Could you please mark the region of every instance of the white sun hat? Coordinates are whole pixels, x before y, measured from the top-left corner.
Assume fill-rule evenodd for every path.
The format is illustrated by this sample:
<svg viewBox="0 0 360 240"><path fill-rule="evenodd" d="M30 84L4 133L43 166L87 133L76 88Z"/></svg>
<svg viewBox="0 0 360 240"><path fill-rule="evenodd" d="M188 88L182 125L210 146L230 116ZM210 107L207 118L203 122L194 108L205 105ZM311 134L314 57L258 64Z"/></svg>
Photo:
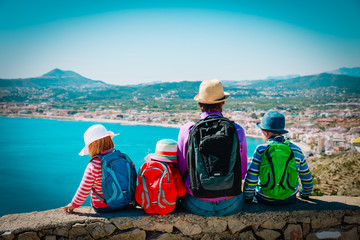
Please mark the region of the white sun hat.
<svg viewBox="0 0 360 240"><path fill-rule="evenodd" d="M84 138L85 146L80 152L79 155L81 156L88 155L89 153L89 148L88 148L91 143L102 138L109 136L112 138L115 136L119 135L120 134L115 134L111 131L108 131L103 125L99 124L95 124L88 128L84 134Z"/></svg>

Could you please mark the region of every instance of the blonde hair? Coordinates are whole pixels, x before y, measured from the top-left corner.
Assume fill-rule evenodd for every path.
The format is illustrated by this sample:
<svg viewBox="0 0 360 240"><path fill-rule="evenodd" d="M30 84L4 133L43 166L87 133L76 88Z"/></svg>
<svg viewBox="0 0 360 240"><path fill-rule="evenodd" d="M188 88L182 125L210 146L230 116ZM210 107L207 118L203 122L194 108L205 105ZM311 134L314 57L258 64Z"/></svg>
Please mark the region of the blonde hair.
<svg viewBox="0 0 360 240"><path fill-rule="evenodd" d="M91 143L88 148L89 148L89 153L90 157L93 157L103 152L104 151L114 148L114 144L111 137L109 136L102 138Z"/></svg>

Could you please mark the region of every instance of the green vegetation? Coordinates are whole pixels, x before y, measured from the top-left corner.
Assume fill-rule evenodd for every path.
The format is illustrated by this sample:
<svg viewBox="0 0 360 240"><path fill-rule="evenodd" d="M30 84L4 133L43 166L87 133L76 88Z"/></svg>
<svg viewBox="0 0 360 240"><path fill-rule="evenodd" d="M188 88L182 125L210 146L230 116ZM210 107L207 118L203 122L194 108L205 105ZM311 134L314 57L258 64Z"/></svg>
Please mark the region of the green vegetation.
<svg viewBox="0 0 360 240"><path fill-rule="evenodd" d="M355 151L336 155L332 155L330 156L324 155L318 158L308 159L308 163L310 171L312 172L314 187L313 195L319 196L324 195L341 195L359 197L360 195L360 153Z"/></svg>
<svg viewBox="0 0 360 240"><path fill-rule="evenodd" d="M321 192L319 188L314 188L313 191L312 196L322 196L325 194Z"/></svg>
<svg viewBox="0 0 360 240"><path fill-rule="evenodd" d="M37 103L46 102L58 108L70 108L74 110L95 109L101 106L110 109L126 110L131 109L140 111L144 110L155 111L191 111L199 109L193 99L198 92L200 81L196 82L183 81L178 82L121 86L109 85L103 82L90 80L70 71L63 71L56 69L38 78L8 80L0 78L0 102L16 102ZM360 95L360 77L352 77L343 75L321 74L284 80L236 81L225 81L224 90L230 92L231 96L227 101L225 108L230 111L242 111L251 112L257 110L265 111L269 109L285 110L293 114L303 113L307 107L318 111L329 110L335 107L340 110L347 108L351 109L359 107L351 103L359 103ZM257 114L256 118L262 117Z"/></svg>
<svg viewBox="0 0 360 240"><path fill-rule="evenodd" d="M356 165L356 164L355 160L351 160L353 161L347 161L343 163L340 164L340 167L348 170L351 170L354 165Z"/></svg>

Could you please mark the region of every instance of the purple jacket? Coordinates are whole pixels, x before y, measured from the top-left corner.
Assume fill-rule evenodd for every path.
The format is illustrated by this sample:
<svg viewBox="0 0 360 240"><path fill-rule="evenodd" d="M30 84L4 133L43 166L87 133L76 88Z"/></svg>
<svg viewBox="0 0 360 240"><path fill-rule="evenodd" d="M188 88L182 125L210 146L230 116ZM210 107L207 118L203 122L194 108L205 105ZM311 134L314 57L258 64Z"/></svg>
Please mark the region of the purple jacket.
<svg viewBox="0 0 360 240"><path fill-rule="evenodd" d="M195 123L191 121L182 126L180 129L178 137L178 167L183 178L185 185L187 189L187 193L192 194L190 187L190 182L189 177L187 174L187 162L186 162L187 144L190 130L194 125ZM240 147L241 161L241 169L242 179L244 179L247 171L247 148L245 132L241 126L235 123L234 124L238 133ZM199 199L212 202L217 201L224 200L230 197L219 197L217 198L199 198ZM200 119L204 119L211 114L215 114L223 116L221 112L205 112L200 115Z"/></svg>

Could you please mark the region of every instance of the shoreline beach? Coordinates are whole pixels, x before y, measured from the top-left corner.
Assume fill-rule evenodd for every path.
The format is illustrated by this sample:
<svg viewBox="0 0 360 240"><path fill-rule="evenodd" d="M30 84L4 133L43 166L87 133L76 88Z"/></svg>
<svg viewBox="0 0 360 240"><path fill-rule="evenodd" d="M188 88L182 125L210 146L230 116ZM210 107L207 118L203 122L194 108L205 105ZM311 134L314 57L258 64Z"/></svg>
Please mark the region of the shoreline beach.
<svg viewBox="0 0 360 240"><path fill-rule="evenodd" d="M53 120L70 121L80 121L89 122L110 123L118 123L126 125L140 125L153 126L164 127L179 128L182 126L179 124L174 124L158 123L154 123L142 122L134 121L118 120L112 119L92 118L83 118L73 117L47 116L27 115L0 115L2 117L11 117L15 118L19 117L20 118L28 118L49 119Z"/></svg>
<svg viewBox="0 0 360 240"><path fill-rule="evenodd" d="M175 124L157 123L142 122L132 121L121 120L109 119L90 118L75 118L72 120L77 121L94 122L113 123L118 123L126 125L139 125L154 126L163 127L180 128L181 126L182 125Z"/></svg>
<svg viewBox="0 0 360 240"><path fill-rule="evenodd" d="M92 118L83 118L69 117L51 116L47 116L27 115L0 115L3 117L12 117L17 118L15 117L24 118L29 118L50 119L54 120L71 121L80 121L89 122L110 123L117 123L127 125L136 125L155 126L159 127L176 128L181 129L179 128L183 125L181 124L173 124L146 122L133 121L119 120L112 119ZM294 144L298 145L301 149L303 152L307 152L311 151L311 147L307 144L302 142L294 142ZM263 137L259 135L249 134L246 133L246 137L261 139Z"/></svg>

